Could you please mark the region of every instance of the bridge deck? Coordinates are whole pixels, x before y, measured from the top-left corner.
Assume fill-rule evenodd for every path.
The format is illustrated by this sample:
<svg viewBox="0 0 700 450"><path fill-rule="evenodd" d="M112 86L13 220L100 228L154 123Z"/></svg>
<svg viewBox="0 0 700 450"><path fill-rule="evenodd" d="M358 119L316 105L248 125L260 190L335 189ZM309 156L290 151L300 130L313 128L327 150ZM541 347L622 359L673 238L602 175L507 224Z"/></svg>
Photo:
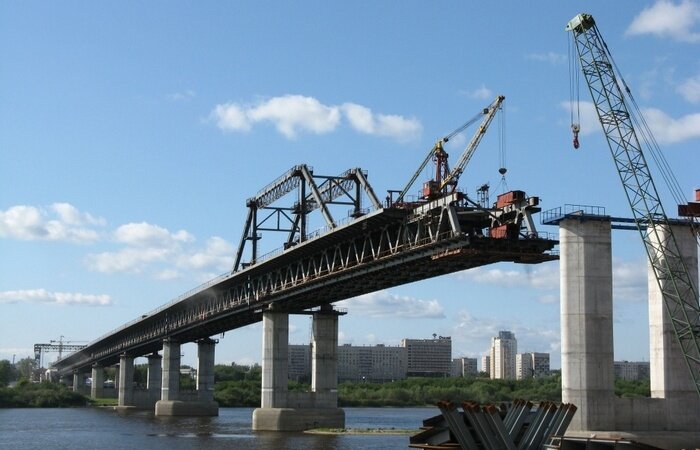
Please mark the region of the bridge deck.
<svg viewBox="0 0 700 450"><path fill-rule="evenodd" d="M116 363L120 354L126 352L136 357L162 349L162 340L167 337L186 343L261 321L263 309L272 305L278 309L296 312L394 286L498 262L537 263L558 259L556 255L548 253L558 242L550 239L499 239L486 237L470 232L441 231L438 225L433 232L413 218L415 211L398 208L385 208L363 216L328 233L289 248L274 256L237 272L219 277L206 284L90 343L85 349L67 356L54 365L62 373L86 367L94 363L105 365ZM461 207L458 218L463 230L479 229L488 219L488 214L473 208Z"/></svg>

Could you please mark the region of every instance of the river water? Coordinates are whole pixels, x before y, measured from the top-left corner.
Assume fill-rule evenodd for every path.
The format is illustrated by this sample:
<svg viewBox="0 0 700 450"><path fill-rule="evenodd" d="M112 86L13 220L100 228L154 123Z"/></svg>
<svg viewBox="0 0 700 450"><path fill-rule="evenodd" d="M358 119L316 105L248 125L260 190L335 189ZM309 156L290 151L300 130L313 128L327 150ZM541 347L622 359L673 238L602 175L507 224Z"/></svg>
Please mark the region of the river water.
<svg viewBox="0 0 700 450"><path fill-rule="evenodd" d="M155 417L152 412L118 413L106 408L72 408L68 409L0 409L0 449L155 449L225 449L268 450L289 449L293 450L404 449L408 448L409 435L317 435L301 433L273 432L251 432L253 408L220 408L218 417L206 418L171 418ZM435 408L346 408L346 428L374 428L415 430L421 426L422 420L440 412Z"/></svg>

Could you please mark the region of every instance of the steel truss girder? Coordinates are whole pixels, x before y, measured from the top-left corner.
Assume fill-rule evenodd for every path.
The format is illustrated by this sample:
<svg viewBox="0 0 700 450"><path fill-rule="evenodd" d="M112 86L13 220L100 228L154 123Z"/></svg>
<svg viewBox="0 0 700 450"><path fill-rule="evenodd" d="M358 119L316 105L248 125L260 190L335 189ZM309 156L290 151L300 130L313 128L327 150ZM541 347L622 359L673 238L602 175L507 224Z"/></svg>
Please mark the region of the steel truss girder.
<svg viewBox="0 0 700 450"><path fill-rule="evenodd" d="M511 248L517 244L483 238L473 241L466 234L454 229L451 217L458 217L458 212L454 205L443 205L418 216L412 216L405 210L391 210L396 218L374 227L367 225L372 217L366 217L354 223L354 231L348 230L345 238L328 245L317 245L316 250L310 251L303 245L289 250L289 255L282 264L273 259L230 275L217 284L142 320L137 326L129 327L103 340L106 344L85 349L62 360L60 370L71 370L94 363L115 360L120 353L127 352L137 356L159 349L164 338L171 337L186 342L258 321L262 310L273 303L279 308L297 311L359 295L379 289L497 261L539 262L554 259L541 253L555 246L555 241L530 241L534 247ZM480 254L484 259L476 263L468 258ZM490 243L501 250L482 250Z"/></svg>
<svg viewBox="0 0 700 450"><path fill-rule="evenodd" d="M352 205L354 217L362 214L362 192L364 191L375 209L381 208L381 204L368 182L365 174L358 168L348 170L338 176L326 176L314 175L312 170L306 165L297 165L288 171L252 198L247 201L248 213L233 266L232 272L237 272L241 267L258 263L258 254L257 241L262 237L258 232L265 231L287 232L288 236L285 243L287 247L295 244L295 238L300 242L307 240L306 215L319 208L329 229L334 229L337 225L327 205L334 204ZM295 189L299 189L298 200L292 207L271 207L270 205ZM243 253L249 240L251 244L251 256L248 264L242 264ZM337 201L342 197L346 197L346 201ZM274 225L266 226L273 221Z"/></svg>
<svg viewBox="0 0 700 450"><path fill-rule="evenodd" d="M616 78L614 68L608 56L607 48L591 16L580 15L570 22L581 66L628 201L645 247L646 253L664 300L664 304L697 392L700 394L700 310L696 286L682 258L678 244L672 231L643 153L642 147L635 132L623 92Z"/></svg>

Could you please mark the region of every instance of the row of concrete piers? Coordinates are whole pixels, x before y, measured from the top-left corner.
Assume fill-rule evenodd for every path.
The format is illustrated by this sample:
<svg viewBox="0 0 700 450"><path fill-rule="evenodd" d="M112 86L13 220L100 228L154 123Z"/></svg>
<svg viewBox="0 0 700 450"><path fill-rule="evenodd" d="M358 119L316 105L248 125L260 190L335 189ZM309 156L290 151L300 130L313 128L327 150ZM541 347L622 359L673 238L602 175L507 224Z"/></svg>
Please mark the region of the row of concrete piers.
<svg viewBox="0 0 700 450"><path fill-rule="evenodd" d="M289 313L271 308L263 314L263 349L261 407L253 412L253 430L296 431L319 427L342 428L345 423L344 411L338 407L337 374L338 318L342 313L333 309L331 305L326 305L312 313L312 380L310 392L289 392L288 387L288 353ZM154 408L156 416L218 416L218 405L214 400L214 369L216 341L208 338L197 341L198 351L196 393L180 393L180 342L172 339L163 340L162 355L155 353L148 356L147 386L145 391L133 389L134 357L128 354L121 354L115 386L118 396L118 410ZM104 396L104 367L94 364L92 372L91 398L100 398ZM84 373L76 372L73 376L73 387L77 392L83 388Z"/></svg>
<svg viewBox="0 0 700 450"><path fill-rule="evenodd" d="M700 402L673 330L671 320L665 306L662 293L650 267L648 276L651 398L618 398L614 394L613 289L611 239L611 221L605 217L592 218L583 216L560 221L560 228L562 402L575 404L579 409L569 428L569 434L579 432L588 435L595 433L600 437L612 432L628 432L636 436L642 436L651 444L668 448L695 447L700 438ZM698 274L698 258L696 238L690 227L673 225L673 233L681 250L680 258L691 274ZM660 239L670 239L668 228L660 227L656 235ZM687 293L683 301L697 303L698 299ZM680 264L680 261L668 261L669 265Z"/></svg>
<svg viewBox="0 0 700 450"><path fill-rule="evenodd" d="M155 408L156 416L218 416L218 405L214 400L214 358L216 341L208 338L197 341L198 351L198 361L196 385L196 395L180 395L180 343L172 339L163 340L163 355L155 353L148 356L147 386L145 391L136 391L133 386L134 370L134 356L127 354L121 355L114 387L118 394L118 410ZM91 371L92 381L90 393L91 398L100 398L104 396L104 367L94 364ZM77 391L81 390L84 378L84 373L77 372L73 373L73 389Z"/></svg>

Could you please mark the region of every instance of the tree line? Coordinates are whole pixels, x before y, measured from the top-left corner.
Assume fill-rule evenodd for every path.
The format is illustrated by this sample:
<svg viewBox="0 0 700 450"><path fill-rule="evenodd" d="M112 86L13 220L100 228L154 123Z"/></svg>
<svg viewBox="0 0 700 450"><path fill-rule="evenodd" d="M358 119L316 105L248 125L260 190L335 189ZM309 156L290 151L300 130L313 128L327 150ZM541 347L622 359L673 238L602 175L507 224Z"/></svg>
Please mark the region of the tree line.
<svg viewBox="0 0 700 450"><path fill-rule="evenodd" d="M360 406L369 407L392 406L416 406L433 405L442 400L459 401L474 401L480 403L496 403L518 399L526 399L534 402L545 401L561 402L561 376L555 371L551 376L521 380L492 380L483 376L462 378L412 378L385 383L355 382L343 382L338 385L339 406ZM42 407L83 406L91 400L57 383L32 383L6 360L1 360L0 365L0 407ZM251 365L215 365L215 388L214 397L221 407L258 407L260 403L261 381L261 366ZM623 397L650 397L649 381L635 381L615 380L615 395ZM147 375L147 365L139 365L135 367L134 384L145 386ZM310 391L310 384L290 381L287 388L291 391ZM188 376L181 376L181 390L195 389L195 381ZM5 386L19 378L21 382L11 389ZM114 372L107 372L108 376L114 376Z"/></svg>

